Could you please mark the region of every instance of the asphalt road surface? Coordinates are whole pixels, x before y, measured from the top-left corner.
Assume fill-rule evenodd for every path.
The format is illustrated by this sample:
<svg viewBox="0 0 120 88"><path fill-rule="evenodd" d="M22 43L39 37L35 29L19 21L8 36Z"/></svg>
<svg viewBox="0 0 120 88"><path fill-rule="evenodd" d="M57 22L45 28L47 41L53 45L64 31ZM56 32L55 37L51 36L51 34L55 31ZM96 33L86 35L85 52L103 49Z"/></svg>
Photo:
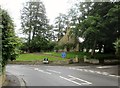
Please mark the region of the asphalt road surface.
<svg viewBox="0 0 120 88"><path fill-rule="evenodd" d="M27 87L28 86L118 86L118 77L114 75L110 75L110 74L106 72L102 72L91 70L89 66L56 66L40 65L8 65L6 68L7 72L8 72L16 76L22 78L25 82ZM90 69L87 69L88 68Z"/></svg>

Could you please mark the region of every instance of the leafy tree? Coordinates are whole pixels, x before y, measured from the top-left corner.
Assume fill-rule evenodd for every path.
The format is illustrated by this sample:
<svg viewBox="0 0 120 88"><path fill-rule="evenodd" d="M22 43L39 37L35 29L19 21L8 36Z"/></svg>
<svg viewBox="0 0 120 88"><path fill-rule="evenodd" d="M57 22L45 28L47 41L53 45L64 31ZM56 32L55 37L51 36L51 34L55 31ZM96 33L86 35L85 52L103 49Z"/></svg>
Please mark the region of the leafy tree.
<svg viewBox="0 0 120 88"><path fill-rule="evenodd" d="M120 16L120 10L119 5L120 7L119 3L120 4L119 2L114 2L116 3L112 3L112 7L109 9L107 14L106 15L106 19L108 20L104 20L104 28L107 30L103 31L106 33L105 44L103 45L107 45L105 47L105 52L108 52L109 54L110 51L115 52L113 43L114 43L116 39L120 37L120 30L119 32L120 28L119 26L120 22L119 19L120 21L119 17L120 18L119 14Z"/></svg>
<svg viewBox="0 0 120 88"><path fill-rule="evenodd" d="M82 15L78 18L81 18L78 24L75 23L76 26L75 27L73 30L74 31L78 31L76 32L72 32L75 33L73 34L78 33L78 37L79 36L85 37L84 45L83 45L84 47L89 49L89 48L93 50L93 52L95 48L98 48L100 53L101 51L101 49L104 48L104 53L112 53L116 52L114 51L113 42L117 39L115 38L119 38L120 34L119 29L119 15L120 11L118 7L119 7L119 2L102 2L88 3L84 2L86 3L81 3L81 4L77 6L81 7L79 8L82 13L81 13ZM96 43L95 41L96 39Z"/></svg>
<svg viewBox="0 0 120 88"><path fill-rule="evenodd" d="M31 42L31 46L29 47L33 50L30 51L35 52L47 51L48 43L50 41L47 40L43 37L39 36L35 36L35 37Z"/></svg>
<svg viewBox="0 0 120 88"><path fill-rule="evenodd" d="M45 40L47 39L51 36L50 29L51 31L51 27L48 25L48 21L46 16L46 12L44 4L40 1L36 2L27 2L24 7L22 11L22 15L21 18L22 22L20 23L22 23L23 33L26 33L24 34L28 35L28 44L29 52L33 52L31 51L32 49L30 48L33 48L37 46L36 43L37 42L42 42L43 39L46 39L43 41L47 41ZM42 38L42 41L41 39L38 41L34 41L39 39L38 38L38 37ZM41 46L40 44L39 46Z"/></svg>
<svg viewBox="0 0 120 88"><path fill-rule="evenodd" d="M120 37L119 36L119 32L118 30L119 24L118 26L119 20L118 22L119 12L119 7L118 9L119 3L117 2L96 2L92 7L90 14L90 15L95 16L97 15L95 14L99 14L99 15L101 19L102 20L98 20L102 22L99 24L100 30L100 34L102 35L100 39L99 37L99 42L97 42L97 46L101 52L101 48L105 48L104 49L104 53L114 53L115 51L113 46L113 42L115 42L116 38ZM113 10L114 7L115 13L111 10ZM114 17L113 15L111 16L110 14L114 14ZM112 20L113 19L115 20ZM104 44L104 47L103 46Z"/></svg>
<svg viewBox="0 0 120 88"><path fill-rule="evenodd" d="M79 42L78 41L79 33L79 29L77 28L79 21L77 11L78 13L78 9L76 8L71 8L68 14L69 18L70 18L69 27L70 32L68 36L70 36L74 38L75 42L74 47L76 47ZM69 45L68 44L68 46L69 46ZM69 49L68 48L68 50L69 50Z"/></svg>
<svg viewBox="0 0 120 88"><path fill-rule="evenodd" d="M0 12L1 15L2 13L1 17L2 15L2 25L1 23L2 27L1 30L2 28L2 66L4 67L7 63L8 60L15 60L16 56L18 55L20 51L19 52L19 48L21 44L21 43L18 37L16 36L15 35L14 29L14 25L12 20L9 15L5 10L0 9L1 14Z"/></svg>
<svg viewBox="0 0 120 88"><path fill-rule="evenodd" d="M88 15L90 10L91 10L92 3L90 2L79 2L77 3L76 3L74 7L70 9L69 14L68 12L70 19L71 17L70 24L71 30L70 34L73 38L74 36L75 44L73 45L77 46L78 43L79 45L79 51L81 46L78 40L78 37L83 37L80 31L81 31L81 25L80 25L83 20L87 18Z"/></svg>
<svg viewBox="0 0 120 88"><path fill-rule="evenodd" d="M48 51L53 51L55 46L56 46L56 42L52 42L52 41L48 43L48 48L47 46Z"/></svg>
<svg viewBox="0 0 120 88"><path fill-rule="evenodd" d="M55 22L56 20L55 25L54 31L58 34L57 35L58 41L65 35L67 30L68 24L68 19L67 15L63 14L60 13L58 17L56 17Z"/></svg>
<svg viewBox="0 0 120 88"><path fill-rule="evenodd" d="M100 23L101 25L101 20L100 22L101 19L99 15L95 16L87 16L89 17L82 22L81 27L83 28L81 32L82 32L83 37L85 38L85 43L84 41L85 46L89 49L92 49L91 55L94 55L97 44L100 40L102 36L101 32L100 34L101 27Z"/></svg>

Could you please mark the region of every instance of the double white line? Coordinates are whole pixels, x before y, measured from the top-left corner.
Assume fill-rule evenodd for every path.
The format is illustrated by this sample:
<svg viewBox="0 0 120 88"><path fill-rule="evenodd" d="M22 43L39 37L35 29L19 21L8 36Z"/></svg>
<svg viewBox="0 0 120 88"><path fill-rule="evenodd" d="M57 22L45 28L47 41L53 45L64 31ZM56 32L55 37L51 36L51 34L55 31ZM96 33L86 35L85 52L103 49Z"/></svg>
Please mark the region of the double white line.
<svg viewBox="0 0 120 88"><path fill-rule="evenodd" d="M92 84L92 83L82 79L69 75L67 76L72 78L69 78L69 79L62 76L58 76L61 78L71 82L76 84L79 85L88 85ZM83 83L79 83L73 80L78 80L82 82Z"/></svg>

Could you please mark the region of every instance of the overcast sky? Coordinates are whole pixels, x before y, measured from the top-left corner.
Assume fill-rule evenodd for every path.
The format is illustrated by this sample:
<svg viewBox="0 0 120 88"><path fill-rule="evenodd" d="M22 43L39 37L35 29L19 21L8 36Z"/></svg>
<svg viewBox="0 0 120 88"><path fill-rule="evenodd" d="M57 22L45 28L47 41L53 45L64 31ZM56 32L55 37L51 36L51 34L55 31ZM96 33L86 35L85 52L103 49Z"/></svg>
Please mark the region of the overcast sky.
<svg viewBox="0 0 120 88"><path fill-rule="evenodd" d="M76 0L41 0L44 4L45 6L48 19L50 19L50 22L51 24L55 22L54 21L55 17L57 17L59 13L67 13L68 9L73 5ZM2 7L2 8L6 9L12 18L16 26L15 30L16 34L20 36L20 32L21 33L19 29L21 28L20 21L20 14L21 16L20 11L23 7L23 3L27 2L25 1L30 1L28 0L0 0L0 4Z"/></svg>

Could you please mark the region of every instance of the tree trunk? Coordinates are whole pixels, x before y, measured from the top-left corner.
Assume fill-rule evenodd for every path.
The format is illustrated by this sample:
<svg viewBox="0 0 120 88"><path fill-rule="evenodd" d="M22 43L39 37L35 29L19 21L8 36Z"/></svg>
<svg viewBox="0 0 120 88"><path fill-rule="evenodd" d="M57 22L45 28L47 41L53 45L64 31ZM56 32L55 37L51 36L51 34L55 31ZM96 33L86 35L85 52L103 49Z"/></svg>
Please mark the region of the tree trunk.
<svg viewBox="0 0 120 88"><path fill-rule="evenodd" d="M35 28L34 26L33 33L32 39L34 39L35 35L36 26Z"/></svg>
<svg viewBox="0 0 120 88"><path fill-rule="evenodd" d="M91 55L92 57L95 53L96 43L96 39L94 42L94 44L92 50Z"/></svg>
<svg viewBox="0 0 120 88"><path fill-rule="evenodd" d="M31 43L30 45L31 39L31 31L29 31L28 42L28 51L30 54L31 50L31 46L30 48Z"/></svg>
<svg viewBox="0 0 120 88"><path fill-rule="evenodd" d="M89 53L89 48L86 48L86 52Z"/></svg>
<svg viewBox="0 0 120 88"><path fill-rule="evenodd" d="M67 47L67 52L71 51L69 50L71 49Z"/></svg>
<svg viewBox="0 0 120 88"><path fill-rule="evenodd" d="M103 46L102 48L102 44L99 44L99 53L101 53Z"/></svg>

